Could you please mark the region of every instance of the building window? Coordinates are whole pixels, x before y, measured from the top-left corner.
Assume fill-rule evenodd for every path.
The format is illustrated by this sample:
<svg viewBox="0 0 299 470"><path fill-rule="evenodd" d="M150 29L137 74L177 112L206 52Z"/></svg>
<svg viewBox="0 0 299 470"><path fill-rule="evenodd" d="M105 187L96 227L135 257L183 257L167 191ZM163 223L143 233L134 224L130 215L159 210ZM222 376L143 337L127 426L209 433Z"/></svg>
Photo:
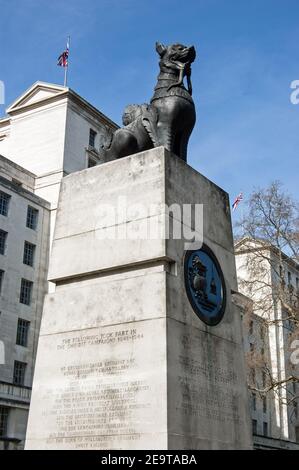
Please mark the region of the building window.
<svg viewBox="0 0 299 470"><path fill-rule="evenodd" d="M23 386L25 381L25 373L27 364L19 361L14 361L14 369L13 382L16 386L17 385Z"/></svg>
<svg viewBox="0 0 299 470"><path fill-rule="evenodd" d="M19 187L22 187L22 182L14 178L12 178L12 183Z"/></svg>
<svg viewBox="0 0 299 470"><path fill-rule="evenodd" d="M37 226L38 218L38 210L30 206L28 206L27 213L26 226L31 229L36 230Z"/></svg>
<svg viewBox="0 0 299 470"><path fill-rule="evenodd" d="M288 272L288 285L291 285L292 283L292 279L291 272Z"/></svg>
<svg viewBox="0 0 299 470"><path fill-rule="evenodd" d="M299 291L299 279L297 276L296 279L296 290Z"/></svg>
<svg viewBox="0 0 299 470"><path fill-rule="evenodd" d="M3 282L4 276L4 271L2 270L0 270L0 294L1 296Z"/></svg>
<svg viewBox="0 0 299 470"><path fill-rule="evenodd" d="M35 246L35 245L26 241L25 240L24 246L23 263L30 266L33 266L34 262Z"/></svg>
<svg viewBox="0 0 299 470"><path fill-rule="evenodd" d="M263 397L263 413L266 413L267 411L267 398L265 397Z"/></svg>
<svg viewBox="0 0 299 470"><path fill-rule="evenodd" d="M254 344L252 343L250 343L250 352L253 353L254 351Z"/></svg>
<svg viewBox="0 0 299 470"><path fill-rule="evenodd" d="M9 412L9 408L4 406L0 406L0 437L6 437L7 435L8 416Z"/></svg>
<svg viewBox="0 0 299 470"><path fill-rule="evenodd" d="M262 375L262 387L265 388L266 386L267 381L266 378L266 374L263 370Z"/></svg>
<svg viewBox="0 0 299 470"><path fill-rule="evenodd" d="M1 191L0 192L0 214L4 216L6 216L8 215L9 203L11 196Z"/></svg>
<svg viewBox="0 0 299 470"><path fill-rule="evenodd" d="M96 166L97 164L96 160L89 157L88 160L88 168L90 168Z"/></svg>
<svg viewBox="0 0 299 470"><path fill-rule="evenodd" d="M267 437L268 435L268 424L267 422L263 422L263 436Z"/></svg>
<svg viewBox="0 0 299 470"><path fill-rule="evenodd" d="M6 242L8 233L6 231L0 230L0 254L4 255L5 254L6 246Z"/></svg>
<svg viewBox="0 0 299 470"><path fill-rule="evenodd" d="M27 347L28 341L28 336L30 324L30 322L19 318L18 321L17 331L16 344L26 347Z"/></svg>
<svg viewBox="0 0 299 470"><path fill-rule="evenodd" d="M299 426L296 426L295 429L296 438L296 442L299 443Z"/></svg>
<svg viewBox="0 0 299 470"><path fill-rule="evenodd" d="M250 371L250 381L252 385L255 385L256 381L256 373L254 368L251 368Z"/></svg>
<svg viewBox="0 0 299 470"><path fill-rule="evenodd" d="M252 422L252 431L255 436L257 433L257 420L253 419Z"/></svg>
<svg viewBox="0 0 299 470"><path fill-rule="evenodd" d="M252 393L252 407L253 411L256 411L256 394L254 393Z"/></svg>
<svg viewBox="0 0 299 470"><path fill-rule="evenodd" d="M20 299L20 303L27 305L30 305L31 301L32 293L33 282L29 281L25 279L22 279L21 282Z"/></svg>
<svg viewBox="0 0 299 470"><path fill-rule="evenodd" d="M95 146L95 140L97 133L92 129L90 129L89 138L89 146L94 148Z"/></svg>

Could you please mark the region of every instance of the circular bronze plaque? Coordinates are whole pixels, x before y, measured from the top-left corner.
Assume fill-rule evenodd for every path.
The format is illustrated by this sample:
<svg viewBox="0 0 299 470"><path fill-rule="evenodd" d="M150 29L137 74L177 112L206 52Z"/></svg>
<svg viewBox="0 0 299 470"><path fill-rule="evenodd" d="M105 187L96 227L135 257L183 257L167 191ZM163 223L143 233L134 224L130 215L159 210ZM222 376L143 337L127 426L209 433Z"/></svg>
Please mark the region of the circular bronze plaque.
<svg viewBox="0 0 299 470"><path fill-rule="evenodd" d="M220 322L225 312L226 300L226 290L224 278L219 262L210 248L204 244L200 250L190 250L185 253L184 265L185 285L187 295L193 309L197 315L202 321L211 326L216 325Z"/></svg>

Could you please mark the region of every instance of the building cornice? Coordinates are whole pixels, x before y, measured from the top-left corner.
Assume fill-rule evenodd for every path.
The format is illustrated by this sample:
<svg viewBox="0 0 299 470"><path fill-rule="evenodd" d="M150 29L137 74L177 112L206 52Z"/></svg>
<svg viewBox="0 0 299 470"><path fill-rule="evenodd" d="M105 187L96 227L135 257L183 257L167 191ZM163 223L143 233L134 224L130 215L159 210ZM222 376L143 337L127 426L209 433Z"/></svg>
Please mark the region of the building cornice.
<svg viewBox="0 0 299 470"><path fill-rule="evenodd" d="M0 187L1 185L14 192L20 195L34 203L48 210L50 210L51 206L50 202L38 196L32 192L17 184L7 179L2 176L0 176Z"/></svg>
<svg viewBox="0 0 299 470"><path fill-rule="evenodd" d="M21 172L26 174L32 178L36 179L37 178L36 174L33 173L21 166L17 164L13 161L0 154L0 164L1 162L1 161L10 166L11 166Z"/></svg>
<svg viewBox="0 0 299 470"><path fill-rule="evenodd" d="M88 109L89 112L97 119L98 119L110 127L114 128L114 130L118 129L119 127L118 125L109 118L102 113L96 108L91 104L84 99L71 89L69 89L68 92L68 97L75 103Z"/></svg>
<svg viewBox="0 0 299 470"><path fill-rule="evenodd" d="M101 122L105 125L115 130L119 128L119 126L109 118L102 113L94 106L87 101L70 88L58 86L59 85L49 84L42 82L36 82L16 100L8 107L6 111L9 116L3 119L0 123L10 121L10 116L16 116L25 112L33 110L66 99L68 99L82 108L83 108L92 116L97 120ZM44 91L48 90L55 93L51 95L30 103L26 103L26 100L30 99L38 90L42 90ZM25 104L21 103L25 101Z"/></svg>
<svg viewBox="0 0 299 470"><path fill-rule="evenodd" d="M22 113L28 111L36 109L46 105L54 103L68 97L68 91L64 91L55 95L40 99L39 101L34 102L16 107L15 109L11 109L9 110L9 114L10 116L14 116Z"/></svg>
<svg viewBox="0 0 299 470"><path fill-rule="evenodd" d="M296 270L299 271L299 264L295 260L291 258L274 245L267 241L262 239L256 239L249 237L245 237L235 242L235 256L251 253L254 253L264 251L269 251L272 255L277 256L281 255L282 259Z"/></svg>
<svg viewBox="0 0 299 470"><path fill-rule="evenodd" d="M10 117L4 116L6 117L1 118L0 121L0 126L4 125L3 126L3 128L5 124L7 125L8 123L9 125L11 120Z"/></svg>
<svg viewBox="0 0 299 470"><path fill-rule="evenodd" d="M29 99L34 96L37 90L49 91L54 93L44 99L50 98L68 90L68 88L63 86L53 84L39 81L37 81L32 85L15 100L6 110L7 114L11 114L11 111L22 106L22 102ZM42 99L37 101L39 102L43 100ZM24 106L27 104L25 102Z"/></svg>

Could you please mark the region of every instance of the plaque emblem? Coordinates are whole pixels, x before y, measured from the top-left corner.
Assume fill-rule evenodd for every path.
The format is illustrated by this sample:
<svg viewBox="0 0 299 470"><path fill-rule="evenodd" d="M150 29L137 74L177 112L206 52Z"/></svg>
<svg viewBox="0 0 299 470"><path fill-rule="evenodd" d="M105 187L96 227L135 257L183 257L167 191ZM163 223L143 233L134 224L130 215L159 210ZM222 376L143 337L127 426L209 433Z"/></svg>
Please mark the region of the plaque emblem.
<svg viewBox="0 0 299 470"><path fill-rule="evenodd" d="M197 315L202 321L211 326L218 324L221 320L224 314L226 303L226 291L224 277L219 262L210 248L204 244L200 250L190 250L185 253L184 267L186 292L193 309Z"/></svg>

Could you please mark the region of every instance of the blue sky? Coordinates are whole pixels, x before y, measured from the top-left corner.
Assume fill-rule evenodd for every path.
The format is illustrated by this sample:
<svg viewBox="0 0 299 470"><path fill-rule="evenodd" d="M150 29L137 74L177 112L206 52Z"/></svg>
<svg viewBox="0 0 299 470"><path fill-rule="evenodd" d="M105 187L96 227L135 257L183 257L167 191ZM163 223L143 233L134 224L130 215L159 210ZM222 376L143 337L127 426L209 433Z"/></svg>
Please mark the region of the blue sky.
<svg viewBox="0 0 299 470"><path fill-rule="evenodd" d="M6 84L6 106L34 82L40 80L63 84L63 70L56 65L57 56L64 50L67 34L71 35L69 86L119 124L125 104L148 102L152 94L158 71L158 61L154 47L156 39L164 43L179 42L196 45L197 59L193 66L192 80L197 114L197 122L190 141L188 163L230 193L231 199L242 190L246 196L255 187L268 185L272 180L280 179L294 198L298 196L299 107L290 103L290 83L299 78L299 0L149 0L9 0L0 0L0 79ZM0 115L4 114L5 106L0 106Z"/></svg>

